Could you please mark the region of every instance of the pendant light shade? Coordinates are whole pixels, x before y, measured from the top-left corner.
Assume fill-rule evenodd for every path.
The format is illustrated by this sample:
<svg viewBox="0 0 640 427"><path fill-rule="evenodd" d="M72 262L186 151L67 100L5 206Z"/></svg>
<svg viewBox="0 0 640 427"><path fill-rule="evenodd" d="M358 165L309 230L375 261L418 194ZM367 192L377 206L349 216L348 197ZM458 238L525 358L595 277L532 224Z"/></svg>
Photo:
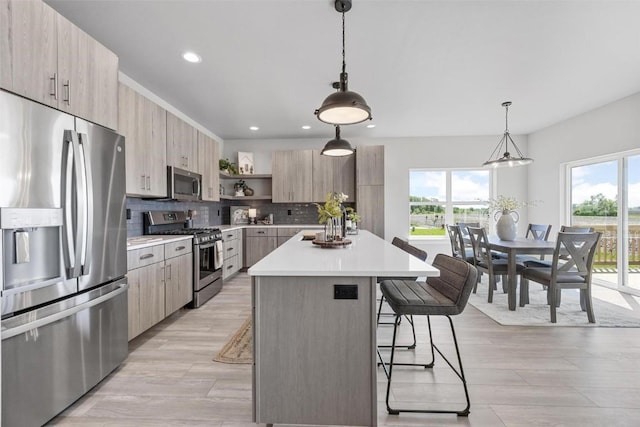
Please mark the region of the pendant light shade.
<svg viewBox="0 0 640 427"><path fill-rule="evenodd" d="M351 9L351 0L335 0L335 9L342 14L342 70L339 83L334 83L334 88L338 89L338 91L328 96L323 102L320 108L314 111L320 121L330 124L339 125L356 124L371 119L371 110L362 96L355 92L348 90L348 75L346 72L345 49L345 12Z"/></svg>
<svg viewBox="0 0 640 427"><path fill-rule="evenodd" d="M508 128L508 108L512 103L509 101L501 103L505 109L505 131L503 136L487 161L483 163L484 167L492 168L503 167L510 167L526 165L533 163L533 159L525 157L520 150L511 137ZM509 142L513 147L518 156L513 156L509 151ZM498 156L502 153L501 157Z"/></svg>
<svg viewBox="0 0 640 427"><path fill-rule="evenodd" d="M330 156L334 157L345 156L353 154L354 150L348 141L341 138L340 133L340 126L335 126L336 130L336 137L328 142L327 143L321 152L321 155Z"/></svg>

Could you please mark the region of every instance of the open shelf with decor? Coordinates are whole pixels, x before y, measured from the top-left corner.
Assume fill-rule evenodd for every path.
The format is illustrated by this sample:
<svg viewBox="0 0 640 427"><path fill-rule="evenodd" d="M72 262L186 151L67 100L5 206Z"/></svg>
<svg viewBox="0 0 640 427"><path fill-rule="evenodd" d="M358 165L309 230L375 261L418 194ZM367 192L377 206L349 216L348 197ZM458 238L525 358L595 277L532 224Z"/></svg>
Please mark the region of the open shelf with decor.
<svg viewBox="0 0 640 427"><path fill-rule="evenodd" d="M272 200L272 174L231 174L224 172L219 172L221 189L220 200ZM235 196L235 185L242 182L253 191L253 195Z"/></svg>

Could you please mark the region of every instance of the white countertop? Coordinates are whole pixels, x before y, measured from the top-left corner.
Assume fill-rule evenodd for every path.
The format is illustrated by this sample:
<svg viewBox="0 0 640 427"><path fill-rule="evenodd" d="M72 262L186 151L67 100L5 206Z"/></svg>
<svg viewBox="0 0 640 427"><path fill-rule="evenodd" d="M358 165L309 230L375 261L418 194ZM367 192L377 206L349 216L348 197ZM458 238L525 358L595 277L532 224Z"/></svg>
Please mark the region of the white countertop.
<svg viewBox="0 0 640 427"><path fill-rule="evenodd" d="M352 241L351 245L338 248L322 248L307 240L301 240L304 232L300 232L254 265L248 271L249 275L256 276L421 276L439 276L439 270L398 248L390 243L367 231L362 230L356 235L347 235L348 239Z"/></svg>
<svg viewBox="0 0 640 427"><path fill-rule="evenodd" d="M138 236L127 238L127 250L139 249L156 245L169 243L177 241L186 240L191 240L193 236L189 235L181 235L177 236L173 235L145 235L143 236Z"/></svg>
<svg viewBox="0 0 640 427"><path fill-rule="evenodd" d="M227 225L211 226L214 227L218 227L222 231L237 229L258 228L288 228L311 229L322 229L325 227L320 224L273 224L269 225L263 224L252 225L248 224L240 224L236 225Z"/></svg>

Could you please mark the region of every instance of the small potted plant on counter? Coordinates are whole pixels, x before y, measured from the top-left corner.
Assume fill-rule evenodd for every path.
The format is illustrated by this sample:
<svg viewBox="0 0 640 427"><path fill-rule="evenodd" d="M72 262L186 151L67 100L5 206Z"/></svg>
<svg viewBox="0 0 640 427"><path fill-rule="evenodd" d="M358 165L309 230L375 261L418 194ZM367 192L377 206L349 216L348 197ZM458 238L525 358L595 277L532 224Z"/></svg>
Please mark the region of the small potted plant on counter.
<svg viewBox="0 0 640 427"><path fill-rule="evenodd" d="M360 215L351 207L346 207L346 228L348 233L355 234L357 233L357 223L361 221Z"/></svg>

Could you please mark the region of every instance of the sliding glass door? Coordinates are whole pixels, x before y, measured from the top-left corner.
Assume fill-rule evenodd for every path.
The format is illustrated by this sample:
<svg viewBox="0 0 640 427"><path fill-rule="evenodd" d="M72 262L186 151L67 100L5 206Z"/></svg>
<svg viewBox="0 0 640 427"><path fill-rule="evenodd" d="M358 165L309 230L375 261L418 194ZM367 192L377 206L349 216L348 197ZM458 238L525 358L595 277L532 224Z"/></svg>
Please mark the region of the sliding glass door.
<svg viewBox="0 0 640 427"><path fill-rule="evenodd" d="M626 252L627 256L624 283L629 287L636 290L640 290L640 155L636 155L627 157L624 167L626 174L626 187L627 223L626 232L624 236L627 247Z"/></svg>
<svg viewBox="0 0 640 427"><path fill-rule="evenodd" d="M588 227L603 233L594 259L594 277L596 281L616 287L640 291L640 154L625 154L615 155L603 160L569 165L570 193L569 199L571 216L570 221L572 226Z"/></svg>

